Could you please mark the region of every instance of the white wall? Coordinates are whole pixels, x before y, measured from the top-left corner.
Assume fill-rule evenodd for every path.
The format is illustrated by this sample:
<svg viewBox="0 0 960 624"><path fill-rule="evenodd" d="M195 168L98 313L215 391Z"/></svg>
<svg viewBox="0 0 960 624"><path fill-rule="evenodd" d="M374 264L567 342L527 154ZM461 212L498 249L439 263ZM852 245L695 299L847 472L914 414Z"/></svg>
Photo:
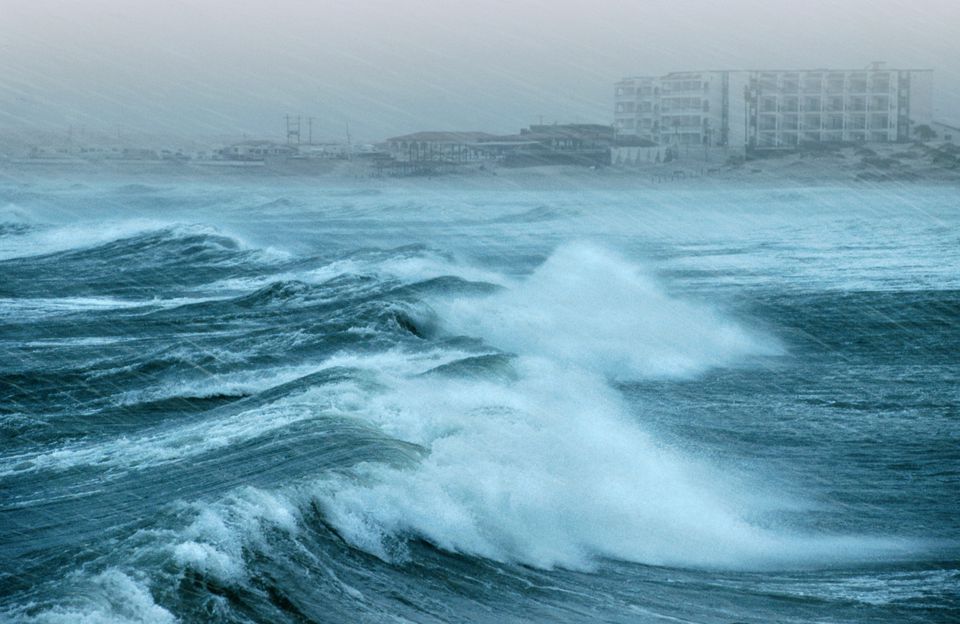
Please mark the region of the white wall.
<svg viewBox="0 0 960 624"><path fill-rule="evenodd" d="M925 124L929 125L933 119L933 72L927 71L911 72L910 116L915 128L916 125Z"/></svg>
<svg viewBox="0 0 960 624"><path fill-rule="evenodd" d="M745 90L749 83L749 71L730 71L729 79L729 147L734 148L745 149L747 144L745 115L746 111L746 104L744 96Z"/></svg>

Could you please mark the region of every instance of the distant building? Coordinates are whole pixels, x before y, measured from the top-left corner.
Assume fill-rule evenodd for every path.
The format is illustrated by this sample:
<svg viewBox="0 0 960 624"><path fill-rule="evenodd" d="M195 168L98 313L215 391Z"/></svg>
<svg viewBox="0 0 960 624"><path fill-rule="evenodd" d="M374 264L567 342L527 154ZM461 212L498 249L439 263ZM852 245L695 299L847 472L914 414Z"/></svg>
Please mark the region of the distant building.
<svg viewBox="0 0 960 624"><path fill-rule="evenodd" d="M553 164L590 166L610 164L610 149L614 143L615 133L613 126L597 124L539 124L521 130L520 134L501 138L502 142L513 143L512 148L501 151L501 159L505 164L514 166L547 165Z"/></svg>
<svg viewBox="0 0 960 624"><path fill-rule="evenodd" d="M610 126L595 124L553 124L549 125L533 125L513 135L496 135L480 132L422 132L391 138L386 141L387 151L394 160L400 162L428 162L461 163L480 161L500 161L510 164L601 164L609 162L609 151L614 139L614 129Z"/></svg>
<svg viewBox="0 0 960 624"><path fill-rule="evenodd" d="M297 150L297 155L299 158L320 160L343 159L349 158L351 154L351 149L349 145L345 143L335 142L325 142L300 145Z"/></svg>
<svg viewBox="0 0 960 624"><path fill-rule="evenodd" d="M661 146L686 147L699 146L735 149L794 149L802 145L829 143L903 142L913 139L912 127L932 123L932 70L887 69L875 62L870 68L863 70L747 70L680 72L659 76L627 77L615 84L614 124L619 137L636 137Z"/></svg>
<svg viewBox="0 0 960 624"><path fill-rule="evenodd" d="M933 138L948 142L960 141L960 124L952 124L941 121L934 121L928 125L933 133Z"/></svg>
<svg viewBox="0 0 960 624"><path fill-rule="evenodd" d="M592 124L562 124L544 125L531 125L528 129L521 130L519 137L528 141L535 141L547 149L566 152L599 149L607 149L612 145L615 133L614 128L608 125Z"/></svg>
<svg viewBox="0 0 960 624"><path fill-rule="evenodd" d="M261 161L270 158L288 158L298 153L294 147L266 140L251 140L236 143L220 149L216 152L218 157L224 160L247 161Z"/></svg>
<svg viewBox="0 0 960 624"><path fill-rule="evenodd" d="M391 138L386 140L387 151L394 160L401 162L468 162L494 159L493 155L479 147L481 142L495 140L497 136L481 132L462 132L426 131Z"/></svg>
<svg viewBox="0 0 960 624"><path fill-rule="evenodd" d="M126 160L147 161L152 161L159 160L159 156L156 151L148 148L124 148L122 151L122 159Z"/></svg>

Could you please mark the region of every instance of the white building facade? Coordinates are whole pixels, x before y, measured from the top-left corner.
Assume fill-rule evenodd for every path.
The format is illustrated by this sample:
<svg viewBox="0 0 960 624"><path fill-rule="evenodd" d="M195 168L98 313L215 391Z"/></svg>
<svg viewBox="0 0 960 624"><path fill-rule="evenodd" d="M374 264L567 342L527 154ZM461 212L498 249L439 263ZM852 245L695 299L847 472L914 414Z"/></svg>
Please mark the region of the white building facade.
<svg viewBox="0 0 960 624"><path fill-rule="evenodd" d="M888 70L877 63L865 70L748 70L680 72L657 77L647 76L625 78L615 85L614 124L619 137L634 137L654 144L687 148L695 146L722 147L734 150L757 149L793 149L810 144L904 142L913 139L912 128L932 122L932 70Z"/></svg>

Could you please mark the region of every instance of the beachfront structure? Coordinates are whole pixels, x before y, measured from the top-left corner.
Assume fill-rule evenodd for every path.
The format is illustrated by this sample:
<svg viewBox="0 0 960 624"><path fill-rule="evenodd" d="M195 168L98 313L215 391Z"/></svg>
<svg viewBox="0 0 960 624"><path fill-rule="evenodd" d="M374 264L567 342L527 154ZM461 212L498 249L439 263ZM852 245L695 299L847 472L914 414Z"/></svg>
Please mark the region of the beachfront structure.
<svg viewBox="0 0 960 624"><path fill-rule="evenodd" d="M268 159L279 159L288 158L296 154L296 148L269 140L247 140L221 148L215 152L218 159L234 161L262 161Z"/></svg>
<svg viewBox="0 0 960 624"><path fill-rule="evenodd" d="M929 124L929 131L924 131L925 135L923 139L931 138L935 140L939 139L946 142L960 141L960 124L952 124L942 121L937 120Z"/></svg>
<svg viewBox="0 0 960 624"><path fill-rule="evenodd" d="M482 132L461 132L429 131L394 137L386 140L387 151L395 162L415 162L466 163L480 161L496 161L514 165L553 164L606 164L609 160L609 152L614 140L614 130L610 125L592 124L541 124L522 129L519 134L495 135Z"/></svg>
<svg viewBox="0 0 960 624"><path fill-rule="evenodd" d="M698 146L735 149L793 149L810 144L904 142L913 139L913 128L932 122L932 70L888 69L876 62L866 70L734 70L678 72L660 76L643 76L624 78L615 85L614 125L619 137L640 139L658 145L679 148Z"/></svg>
<svg viewBox="0 0 960 624"><path fill-rule="evenodd" d="M487 151L479 147L482 142L496 139L496 135L480 132L425 131L386 139L387 152L397 162L468 162L490 160L494 157Z"/></svg>

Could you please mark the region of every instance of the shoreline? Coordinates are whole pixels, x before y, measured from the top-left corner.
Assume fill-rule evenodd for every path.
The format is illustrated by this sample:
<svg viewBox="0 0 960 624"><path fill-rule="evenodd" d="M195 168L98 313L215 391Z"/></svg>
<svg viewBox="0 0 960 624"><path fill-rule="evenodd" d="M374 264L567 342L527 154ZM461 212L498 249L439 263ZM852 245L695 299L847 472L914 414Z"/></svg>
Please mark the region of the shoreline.
<svg viewBox="0 0 960 624"><path fill-rule="evenodd" d="M254 166L215 165L185 162L91 161L84 162L0 161L0 182L17 184L54 179L79 182L103 179L142 181L221 181L228 184L268 181L315 185L334 188L437 188L520 189L524 188L589 189L593 190L633 188L652 189L702 189L739 187L826 187L839 185L871 187L897 185L951 186L960 184L960 148L898 145L845 148L833 151L784 153L750 160L722 163L691 159L682 159L669 163L633 166L611 165L600 167L568 165L546 165L526 167L506 167L490 163L462 165L460 170L432 175L404 176L378 176L372 163L361 161L261 162Z"/></svg>

